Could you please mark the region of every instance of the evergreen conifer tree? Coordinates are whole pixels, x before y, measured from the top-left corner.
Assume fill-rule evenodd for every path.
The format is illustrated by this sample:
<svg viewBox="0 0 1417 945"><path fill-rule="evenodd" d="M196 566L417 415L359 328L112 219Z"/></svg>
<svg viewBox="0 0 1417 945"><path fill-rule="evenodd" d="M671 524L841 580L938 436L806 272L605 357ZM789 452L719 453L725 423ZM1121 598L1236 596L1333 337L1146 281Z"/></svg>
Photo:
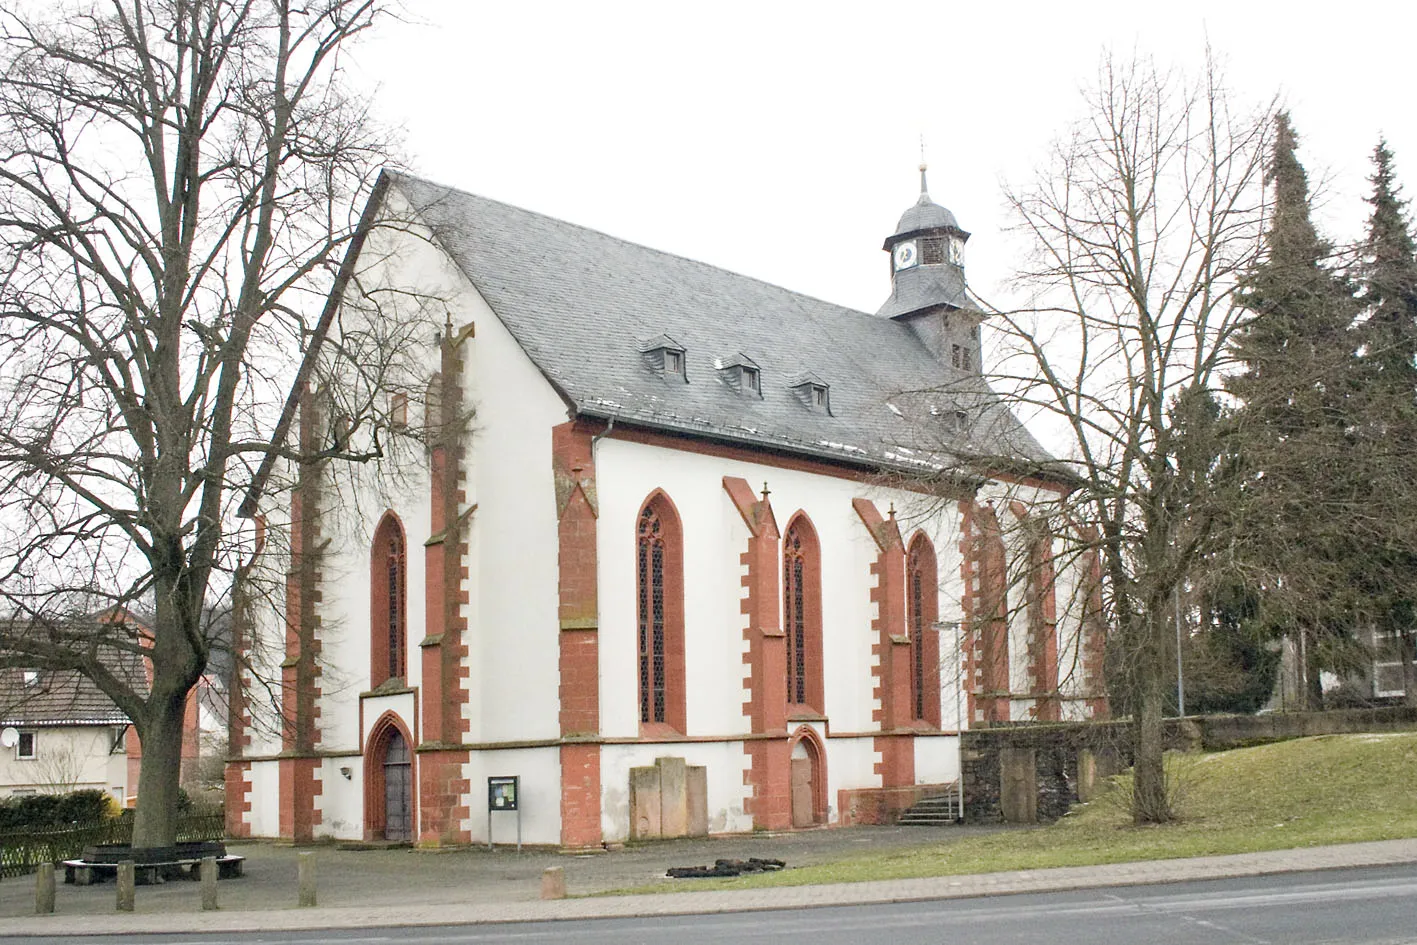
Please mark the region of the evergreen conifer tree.
<svg viewBox="0 0 1417 945"><path fill-rule="evenodd" d="M1244 514L1237 516L1234 547L1247 585L1261 589L1262 620L1294 642L1303 668L1304 702L1309 709L1322 706L1321 669L1344 670L1353 660L1353 607L1347 565L1351 550L1346 518L1356 487L1349 455L1356 378L1353 293L1347 282L1327 266L1333 248L1319 236L1311 220L1307 176L1297 157L1297 139L1287 112L1277 116L1275 138L1267 178L1273 189L1272 214L1265 231L1265 253L1243 282L1243 302L1252 314L1236 335L1232 353L1240 368L1225 385L1243 404L1233 417L1238 455L1245 471Z"/></svg>
<svg viewBox="0 0 1417 945"><path fill-rule="evenodd" d="M1379 656L1400 656L1403 666L1402 683L1409 705L1417 703L1417 555L1417 411L1417 253L1393 169L1393 155L1381 140L1373 152L1371 211L1357 271L1364 317L1357 330L1361 345L1360 422L1354 427L1358 441L1354 458L1367 482L1362 527L1357 532L1367 539L1354 574L1355 586L1363 591L1360 610L1378 631Z"/></svg>

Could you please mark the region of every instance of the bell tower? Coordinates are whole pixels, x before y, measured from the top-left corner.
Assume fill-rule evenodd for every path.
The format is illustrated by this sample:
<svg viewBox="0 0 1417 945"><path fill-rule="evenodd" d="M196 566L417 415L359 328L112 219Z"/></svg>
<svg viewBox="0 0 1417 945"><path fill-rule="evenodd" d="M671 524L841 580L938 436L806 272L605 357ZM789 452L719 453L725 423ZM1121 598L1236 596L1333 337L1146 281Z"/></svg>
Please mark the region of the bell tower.
<svg viewBox="0 0 1417 945"><path fill-rule="evenodd" d="M893 234L886 238L882 247L889 255L893 292L877 314L909 325L941 362L963 371L977 374L980 370L979 326L984 314L968 291L964 270L964 247L971 234L962 229L951 212L933 201L928 192L926 176L927 166L920 164L920 194L917 202L903 213Z"/></svg>

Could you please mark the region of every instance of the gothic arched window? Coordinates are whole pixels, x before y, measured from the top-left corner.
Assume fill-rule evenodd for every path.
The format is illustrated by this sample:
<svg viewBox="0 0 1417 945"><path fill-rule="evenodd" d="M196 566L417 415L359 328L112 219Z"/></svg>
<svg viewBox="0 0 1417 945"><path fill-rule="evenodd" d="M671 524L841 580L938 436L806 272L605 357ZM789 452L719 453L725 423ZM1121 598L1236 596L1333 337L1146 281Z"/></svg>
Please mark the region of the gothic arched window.
<svg viewBox="0 0 1417 945"><path fill-rule="evenodd" d="M685 726L683 560L681 527L673 505L663 493L656 493L642 508L637 520L637 623L640 720L642 724L663 724L681 733Z"/></svg>
<svg viewBox="0 0 1417 945"><path fill-rule="evenodd" d="M800 513L790 521L783 540L783 557L784 631L786 638L786 675L788 704L821 712L823 708L820 554L816 533L806 516Z"/></svg>
<svg viewBox="0 0 1417 945"><path fill-rule="evenodd" d="M376 530L371 550L371 652L370 687L374 688L390 679L407 680L407 610L406 545L403 527L394 512L386 512Z"/></svg>
<svg viewBox="0 0 1417 945"><path fill-rule="evenodd" d="M938 577L936 556L932 544L924 534L917 534L909 546L906 569L906 603L908 631L911 645L911 718L938 726L940 721L939 689L939 639L935 628L938 618Z"/></svg>

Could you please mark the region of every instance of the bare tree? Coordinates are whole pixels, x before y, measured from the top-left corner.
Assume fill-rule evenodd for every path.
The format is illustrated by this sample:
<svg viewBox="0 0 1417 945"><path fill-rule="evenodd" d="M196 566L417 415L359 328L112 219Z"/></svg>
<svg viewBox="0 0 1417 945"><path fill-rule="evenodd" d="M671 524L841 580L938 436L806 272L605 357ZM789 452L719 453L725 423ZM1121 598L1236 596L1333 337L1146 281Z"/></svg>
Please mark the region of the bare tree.
<svg viewBox="0 0 1417 945"><path fill-rule="evenodd" d="M352 322L336 303L371 223L358 217L387 149L386 134L341 83L340 51L386 14L382 0L114 0L37 16L0 8L0 491L0 593L15 618L0 639L0 663L81 671L131 718L143 745L134 846L164 846L173 842L184 709L218 639L209 616L219 613L252 530L236 527L238 510L254 511L281 461L301 463L367 459L382 453L397 340L377 317ZM339 428L303 451L287 437L299 395L331 371L339 375ZM150 686L132 686L100 656L112 646L150 659ZM147 630L132 621L75 619L102 608L143 609Z"/></svg>
<svg viewBox="0 0 1417 945"><path fill-rule="evenodd" d="M1101 601L1109 631L1108 657L1115 700L1132 715L1135 776L1132 811L1137 823L1166 821L1173 816L1163 769L1162 718L1173 655L1175 596L1225 531L1216 526L1226 510L1189 466L1217 461L1198 420L1225 367L1227 342L1242 318L1235 287L1260 247L1266 116L1234 112L1214 63L1196 80L1159 70L1148 61L1122 62L1108 56L1101 63L1097 85L1087 96L1088 114L1057 142L1051 161L1028 186L1007 195L1032 251L1018 284L1030 292L1028 307L1002 313L993 321L1003 343L989 380L1015 409L1067 443L1063 463L1075 486L1055 511L1075 525L1058 533L1072 555L1097 554L1105 583Z"/></svg>

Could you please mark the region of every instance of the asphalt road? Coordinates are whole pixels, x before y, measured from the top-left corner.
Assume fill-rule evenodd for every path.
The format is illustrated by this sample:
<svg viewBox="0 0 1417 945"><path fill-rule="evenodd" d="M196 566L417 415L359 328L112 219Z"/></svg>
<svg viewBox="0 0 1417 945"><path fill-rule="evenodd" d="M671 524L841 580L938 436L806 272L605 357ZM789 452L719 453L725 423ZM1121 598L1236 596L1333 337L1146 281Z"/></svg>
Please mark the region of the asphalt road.
<svg viewBox="0 0 1417 945"><path fill-rule="evenodd" d="M944 901L729 914L448 927L427 927L248 934L35 938L5 938L6 945L40 943L210 945L220 942L305 945L431 945L437 943L556 945L571 942L593 945L700 945L704 943L792 942L807 945L1001 945L1005 943L1046 942L1050 945L1186 945L1190 943L1262 945L1390 945L1417 942L1417 865L1183 883Z"/></svg>

